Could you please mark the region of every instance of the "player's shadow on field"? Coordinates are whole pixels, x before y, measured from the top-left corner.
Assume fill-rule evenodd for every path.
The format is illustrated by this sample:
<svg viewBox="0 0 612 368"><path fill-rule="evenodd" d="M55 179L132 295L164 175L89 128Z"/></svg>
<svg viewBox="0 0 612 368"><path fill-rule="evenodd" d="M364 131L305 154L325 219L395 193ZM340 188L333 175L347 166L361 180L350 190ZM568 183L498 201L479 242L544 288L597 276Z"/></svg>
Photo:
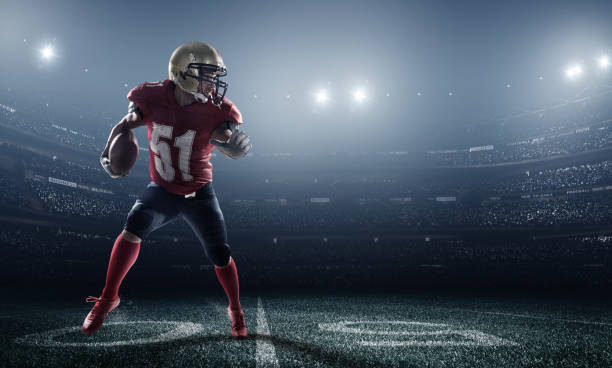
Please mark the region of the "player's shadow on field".
<svg viewBox="0 0 612 368"><path fill-rule="evenodd" d="M358 358L358 356L346 354L338 350L325 349L325 347L308 343L303 341L297 341L274 336L251 334L244 341L252 341L259 340L268 342L274 345L276 349L288 349L294 352L310 356L313 360L335 366L347 367L357 365L367 365L367 360ZM207 335L203 336L199 336L163 343L164 346L173 349L179 347L186 347L194 345L200 345L208 343L228 343L234 341L233 337L226 335Z"/></svg>

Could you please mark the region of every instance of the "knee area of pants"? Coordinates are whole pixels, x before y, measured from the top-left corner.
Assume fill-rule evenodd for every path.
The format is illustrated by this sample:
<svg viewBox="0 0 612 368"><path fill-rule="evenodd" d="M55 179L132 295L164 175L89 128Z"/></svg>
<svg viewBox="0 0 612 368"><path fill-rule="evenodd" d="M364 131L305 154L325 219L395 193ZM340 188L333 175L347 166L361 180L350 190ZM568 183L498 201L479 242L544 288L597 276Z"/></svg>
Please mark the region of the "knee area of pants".
<svg viewBox="0 0 612 368"><path fill-rule="evenodd" d="M147 237L148 233L154 228L155 222L155 217L143 211L138 210L134 211L134 210L129 213L126 221L124 230L143 240Z"/></svg>
<svg viewBox="0 0 612 368"><path fill-rule="evenodd" d="M130 242L140 242L142 241L142 237L126 229L125 228L122 232L122 238Z"/></svg>
<svg viewBox="0 0 612 368"><path fill-rule="evenodd" d="M230 255L230 248L228 244L218 244L212 245L207 245L207 254L210 259L215 266L221 267L225 266L229 263Z"/></svg>

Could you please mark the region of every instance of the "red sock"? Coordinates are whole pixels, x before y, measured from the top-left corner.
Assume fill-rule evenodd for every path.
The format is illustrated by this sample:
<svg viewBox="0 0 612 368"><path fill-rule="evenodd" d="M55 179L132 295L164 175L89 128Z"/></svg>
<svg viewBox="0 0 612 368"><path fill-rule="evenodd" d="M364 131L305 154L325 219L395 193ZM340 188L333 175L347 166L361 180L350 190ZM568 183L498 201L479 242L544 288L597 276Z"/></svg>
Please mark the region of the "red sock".
<svg viewBox="0 0 612 368"><path fill-rule="evenodd" d="M216 266L214 268L219 281L221 284L229 300L229 305L230 309L235 310L240 310L241 308L239 297L239 284L237 270L233 258L230 257L230 262L228 266L223 268L220 268Z"/></svg>
<svg viewBox="0 0 612 368"><path fill-rule="evenodd" d="M107 274L105 287L102 293L103 298L114 299L118 297L119 286L127 273L137 259L140 247L140 242L132 242L125 240L121 233L115 241L111 254Z"/></svg>

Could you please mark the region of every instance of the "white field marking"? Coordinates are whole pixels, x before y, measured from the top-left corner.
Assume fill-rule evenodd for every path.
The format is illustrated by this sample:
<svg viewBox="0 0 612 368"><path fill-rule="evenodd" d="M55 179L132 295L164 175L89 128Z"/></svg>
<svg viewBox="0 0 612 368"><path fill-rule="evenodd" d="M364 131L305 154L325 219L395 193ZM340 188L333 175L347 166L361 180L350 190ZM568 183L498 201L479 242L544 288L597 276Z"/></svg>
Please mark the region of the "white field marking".
<svg viewBox="0 0 612 368"><path fill-rule="evenodd" d="M126 308L116 308L110 315L109 313L108 321L111 322L118 323L125 322L129 321L128 312L127 314Z"/></svg>
<svg viewBox="0 0 612 368"><path fill-rule="evenodd" d="M501 312L494 312L474 310L469 309L457 308L441 308L444 309L457 310L484 314L499 315L511 317L526 318L530 319L549 320L563 322L572 323L576 323L589 325L612 326L612 323L597 321L593 321L577 320L557 318L546 316L540 316L524 314L520 314Z"/></svg>
<svg viewBox="0 0 612 368"><path fill-rule="evenodd" d="M259 337L269 337L270 333L263 305L260 297L258 297L257 317L256 322L257 323L256 330L258 337L256 340L256 367L279 367L279 363L275 351L274 345L267 339Z"/></svg>
<svg viewBox="0 0 612 368"><path fill-rule="evenodd" d="M333 332L362 334L383 335L407 335L414 336L423 335L442 334L451 329L445 324L430 323L409 321L344 321L346 322L330 323L321 323L318 325L320 329ZM413 326L429 328L439 328L435 330L404 331L376 330L352 327L348 326L357 324L384 325L389 325L389 324L413 327Z"/></svg>
<svg viewBox="0 0 612 368"><path fill-rule="evenodd" d="M31 334L15 339L15 343L40 346L55 347L111 347L120 346L143 345L170 341L185 338L201 332L205 328L200 324L177 321L134 321L130 322L108 322L103 326L150 324L165 325L172 326L171 330L152 337L129 340L114 341L106 342L88 342L84 341L78 342L63 342L55 341L54 338L75 332L81 332L81 326L68 327L37 333Z"/></svg>
<svg viewBox="0 0 612 368"><path fill-rule="evenodd" d="M449 325L443 324L407 321L347 321L336 323L322 323L318 325L320 329L327 331L365 335L394 336L432 336L433 340L385 340L387 339L357 341L358 345L373 347L394 347L417 346L515 346L520 345L512 341L488 334L475 330L457 330L451 329ZM416 327L420 330L407 331L375 330L365 328L349 327L354 324L393 325ZM435 337L440 336L450 336L457 335L469 341L452 341L436 340Z"/></svg>
<svg viewBox="0 0 612 368"><path fill-rule="evenodd" d="M464 337L472 340L476 342L478 346L502 346L507 345L512 346L516 346L521 345L513 341L495 336L496 335L487 334L477 330L458 330L454 332Z"/></svg>
<svg viewBox="0 0 612 368"><path fill-rule="evenodd" d="M208 303L209 305L213 307L214 307L215 311L222 314L227 315L227 307L225 307L217 303L209 302Z"/></svg>

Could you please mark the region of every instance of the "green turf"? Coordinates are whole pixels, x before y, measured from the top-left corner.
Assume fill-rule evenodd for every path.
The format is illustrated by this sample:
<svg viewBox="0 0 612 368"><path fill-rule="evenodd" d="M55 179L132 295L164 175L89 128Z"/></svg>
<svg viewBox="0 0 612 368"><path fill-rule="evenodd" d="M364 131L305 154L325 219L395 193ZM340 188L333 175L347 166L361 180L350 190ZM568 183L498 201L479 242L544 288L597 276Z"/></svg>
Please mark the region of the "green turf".
<svg viewBox="0 0 612 368"><path fill-rule="evenodd" d="M258 354L273 345L273 360L266 361L274 366L274 359L280 367L496 367L612 367L612 310L609 302L598 303L539 297L519 298L395 295L337 295L327 294L250 295L242 298L251 337L243 342L231 339L224 301L221 297L161 297L157 299L123 296L123 303L106 319L109 323L92 337L83 336L77 329L88 311L89 305L73 300L69 302L20 300L16 298L0 305L0 366L45 367L123 367L127 366L174 367L209 366L256 367ZM260 322L263 313L269 329L269 337L257 324L259 296L264 310L259 311ZM49 331L63 328L51 338ZM177 325L169 322L185 322Z"/></svg>

